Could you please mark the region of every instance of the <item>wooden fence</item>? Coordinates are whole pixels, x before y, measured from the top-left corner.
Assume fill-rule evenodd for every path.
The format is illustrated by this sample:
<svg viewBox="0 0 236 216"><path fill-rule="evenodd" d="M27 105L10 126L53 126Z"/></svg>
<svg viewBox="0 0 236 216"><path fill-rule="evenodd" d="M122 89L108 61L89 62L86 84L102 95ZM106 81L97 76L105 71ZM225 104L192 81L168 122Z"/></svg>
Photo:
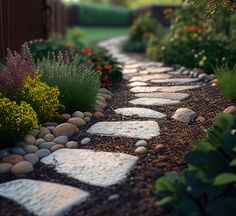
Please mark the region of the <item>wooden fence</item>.
<svg viewBox="0 0 236 216"><path fill-rule="evenodd" d="M19 51L22 44L26 41L34 39L44 39L48 38L51 34L55 32L65 34L66 28L66 10L64 5L58 0L0 0L0 57L4 57L6 54L6 49L9 48L13 50Z"/></svg>

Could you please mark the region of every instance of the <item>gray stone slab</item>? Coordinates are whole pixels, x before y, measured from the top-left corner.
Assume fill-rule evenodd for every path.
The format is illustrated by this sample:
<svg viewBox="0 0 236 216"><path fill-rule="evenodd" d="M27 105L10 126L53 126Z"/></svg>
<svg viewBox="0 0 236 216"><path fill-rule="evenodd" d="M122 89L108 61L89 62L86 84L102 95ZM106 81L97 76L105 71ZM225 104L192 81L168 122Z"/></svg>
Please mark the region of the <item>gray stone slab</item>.
<svg viewBox="0 0 236 216"><path fill-rule="evenodd" d="M147 75L142 75L133 77L130 81L132 82L137 81L142 81L144 82L149 81L155 79L167 79L172 77L171 75L167 74L151 74Z"/></svg>
<svg viewBox="0 0 236 216"><path fill-rule="evenodd" d="M164 92L154 92L152 93L141 93L135 94L135 97L142 98L161 98L175 100L183 100L189 97L191 95L184 93L180 93Z"/></svg>
<svg viewBox="0 0 236 216"><path fill-rule="evenodd" d="M135 63L137 64L132 64L126 65L126 69L130 69L137 68L141 67L143 65L140 63Z"/></svg>
<svg viewBox="0 0 236 216"><path fill-rule="evenodd" d="M164 99L162 98L137 98L139 99L135 99L128 102L135 105L153 106L172 105L174 104L178 104L181 102L177 100Z"/></svg>
<svg viewBox="0 0 236 216"><path fill-rule="evenodd" d="M135 87L131 88L130 91L134 93L142 93L159 92L157 91L162 92L175 92L188 90L195 89L201 87L198 85L194 85L192 86L166 86L162 87L154 86Z"/></svg>
<svg viewBox="0 0 236 216"><path fill-rule="evenodd" d="M122 72L124 74L138 74L138 70L135 68L130 69L124 68Z"/></svg>
<svg viewBox="0 0 236 216"><path fill-rule="evenodd" d="M158 119L166 117L166 115L156 111L150 109L144 108L126 107L128 108L120 108L115 110L116 113L119 114L126 116L132 116L136 115L143 118L153 118Z"/></svg>
<svg viewBox="0 0 236 216"><path fill-rule="evenodd" d="M74 187L59 184L40 181L24 179L16 180L0 184L0 195L14 201L18 203L24 207L30 212L36 215L41 216L61 216L67 213L73 206L78 205L83 202L89 197L89 193Z"/></svg>
<svg viewBox="0 0 236 216"><path fill-rule="evenodd" d="M151 80L152 83L165 83L180 84L184 84L197 82L200 80L197 78L171 78L171 79Z"/></svg>
<svg viewBox="0 0 236 216"><path fill-rule="evenodd" d="M40 161L46 164L54 165L57 172L65 174L78 180L85 183L97 186L106 187L116 184L121 183L119 182L124 181L127 176L136 163L138 159L137 157L130 155L121 153L103 152L96 152L91 150L83 149L60 149Z"/></svg>
<svg viewBox="0 0 236 216"><path fill-rule="evenodd" d="M101 136L122 137L126 137L144 139L150 139L153 137L159 136L160 132L159 126L157 122L153 121L122 121L120 122L101 122L97 123L90 128L89 128L87 132L91 134L101 135Z"/></svg>
<svg viewBox="0 0 236 216"><path fill-rule="evenodd" d="M144 82L133 82L127 85L133 87L140 86L147 86L148 84Z"/></svg>
<svg viewBox="0 0 236 216"><path fill-rule="evenodd" d="M141 74L151 74L160 73L164 73L175 70L171 67L147 67L146 69L139 72Z"/></svg>

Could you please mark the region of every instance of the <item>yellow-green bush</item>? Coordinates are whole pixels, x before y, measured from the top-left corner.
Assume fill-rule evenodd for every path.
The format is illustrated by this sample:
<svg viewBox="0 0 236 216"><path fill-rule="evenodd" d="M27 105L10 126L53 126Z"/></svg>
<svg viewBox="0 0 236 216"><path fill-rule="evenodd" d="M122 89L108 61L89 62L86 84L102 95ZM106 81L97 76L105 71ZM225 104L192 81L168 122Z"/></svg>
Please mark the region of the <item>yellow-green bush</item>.
<svg viewBox="0 0 236 216"><path fill-rule="evenodd" d="M37 115L36 113L30 105L22 101L19 105L14 101L9 100L11 99L5 98L0 98L0 148L5 146L12 142L16 141L21 138L28 132L32 129L34 128L38 128L39 126Z"/></svg>
<svg viewBox="0 0 236 216"><path fill-rule="evenodd" d="M27 77L25 81L24 87L22 89L20 93L20 100L25 101L33 107L33 108L36 112L40 121L40 122L51 121L57 118L58 114L59 111L63 109L63 107L60 103L58 98L59 98L60 93L58 88L56 87L51 87L49 86L45 83L40 81L40 77L39 75L34 79L30 78L32 77Z"/></svg>

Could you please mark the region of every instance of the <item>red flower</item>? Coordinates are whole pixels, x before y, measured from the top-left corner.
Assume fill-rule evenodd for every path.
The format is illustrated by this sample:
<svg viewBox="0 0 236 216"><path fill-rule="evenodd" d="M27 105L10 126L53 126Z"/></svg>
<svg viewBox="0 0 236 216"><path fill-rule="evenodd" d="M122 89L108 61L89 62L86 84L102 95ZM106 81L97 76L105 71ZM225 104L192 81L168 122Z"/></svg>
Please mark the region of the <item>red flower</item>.
<svg viewBox="0 0 236 216"><path fill-rule="evenodd" d="M103 69L102 66L97 66L97 70L100 71Z"/></svg>
<svg viewBox="0 0 236 216"><path fill-rule="evenodd" d="M71 43L68 43L66 46L67 49L72 49L73 47Z"/></svg>
<svg viewBox="0 0 236 216"><path fill-rule="evenodd" d="M86 61L87 66L88 65L91 65L92 63L92 62L88 60L89 61Z"/></svg>
<svg viewBox="0 0 236 216"><path fill-rule="evenodd" d="M111 65L106 64L105 66L104 64L104 68L108 70L111 69Z"/></svg>
<svg viewBox="0 0 236 216"><path fill-rule="evenodd" d="M109 79L108 75L107 77L106 75L103 79L104 82L107 82Z"/></svg>
<svg viewBox="0 0 236 216"><path fill-rule="evenodd" d="M87 54L93 54L93 50L90 48L88 48L84 50L84 53Z"/></svg>

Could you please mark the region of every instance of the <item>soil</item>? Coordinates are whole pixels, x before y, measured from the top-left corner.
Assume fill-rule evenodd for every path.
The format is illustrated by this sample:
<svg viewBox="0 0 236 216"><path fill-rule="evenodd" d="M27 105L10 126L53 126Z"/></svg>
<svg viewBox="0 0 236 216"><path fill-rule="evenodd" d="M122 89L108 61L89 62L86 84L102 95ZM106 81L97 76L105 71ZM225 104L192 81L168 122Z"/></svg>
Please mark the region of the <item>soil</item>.
<svg viewBox="0 0 236 216"><path fill-rule="evenodd" d="M158 178L167 172L172 171L182 172L187 167L184 161L185 154L193 148L193 144L195 140L203 139L205 136L206 129L212 126L213 120L217 114L222 112L225 108L232 104L229 100L225 99L215 87L211 87L210 83L203 83L201 88L184 92L192 94L180 104L157 107L150 107L151 109L168 114L167 118L158 121L160 126L161 136L149 140L148 150L146 154L140 157L138 164L123 183L107 188L96 187L85 184L74 179L61 174L56 173L53 168L40 164L36 165L34 172L26 175L18 175L8 174L0 175L0 183L16 179L25 178L45 181L69 185L88 191L91 195L87 202L75 207L66 215L75 216L155 216L163 216L168 215L168 212L158 206L158 199L155 193L155 183ZM145 120L138 117L123 117L114 113L113 109L124 107L134 107L134 105L128 103L128 101L134 99L134 94L128 92L129 88L124 81L112 90L114 97L110 102L109 107L105 112L106 117L105 121L136 120ZM90 136L93 144L81 147L100 151L118 152L134 154L134 145L137 140L130 138L114 138L94 136ZM196 122L189 124L178 122L170 118L177 108L186 107L192 109L206 120L200 123ZM0 215L5 216L25 216L34 215L29 213L19 205L0 196ZM88 136L85 132L94 122L81 129L80 134L73 138L79 141ZM109 201L108 197L114 194L119 194L118 200ZM159 144L165 145L162 149L155 148Z"/></svg>

